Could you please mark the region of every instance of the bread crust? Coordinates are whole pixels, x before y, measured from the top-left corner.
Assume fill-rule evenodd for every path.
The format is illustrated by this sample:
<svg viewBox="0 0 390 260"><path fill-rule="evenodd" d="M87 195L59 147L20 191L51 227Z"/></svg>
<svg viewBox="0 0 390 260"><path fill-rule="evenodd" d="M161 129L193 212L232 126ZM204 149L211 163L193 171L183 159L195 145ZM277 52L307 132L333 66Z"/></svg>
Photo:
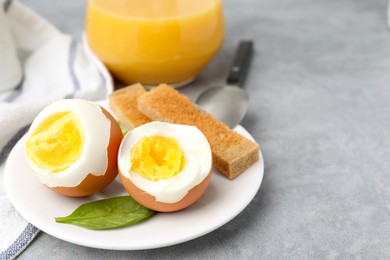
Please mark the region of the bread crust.
<svg viewBox="0 0 390 260"><path fill-rule="evenodd" d="M137 83L121 89L115 91L109 95L108 99L109 103L109 107L116 116L121 126L128 130L132 129L138 126L151 122L151 120L143 114L139 112L137 108L138 98L142 95L146 93L146 91L141 84Z"/></svg>

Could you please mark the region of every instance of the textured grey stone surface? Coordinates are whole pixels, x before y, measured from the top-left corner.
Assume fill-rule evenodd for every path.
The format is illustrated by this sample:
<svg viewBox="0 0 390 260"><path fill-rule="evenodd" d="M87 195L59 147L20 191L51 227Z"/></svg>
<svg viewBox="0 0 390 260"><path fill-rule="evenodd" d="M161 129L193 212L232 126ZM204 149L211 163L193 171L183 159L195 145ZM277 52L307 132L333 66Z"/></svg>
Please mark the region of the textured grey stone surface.
<svg viewBox="0 0 390 260"><path fill-rule="evenodd" d="M222 84L238 41L244 38L254 38L256 54L245 87L251 96L250 109L242 124L260 144L265 160L265 176L259 192L249 206L237 217L219 229L200 238L181 244L159 249L140 251L113 251L93 249L71 244L41 233L23 253L19 259L110 259L171 259L178 258L201 259L257 259L261 258L282 259L390 259L390 36L387 24L387 0L244 0L240 1L226 0L224 4L227 32L223 48L194 83L180 90L194 98L206 87L216 84ZM23 0L23 2L54 23L58 28L79 38L83 29L85 2L76 0L58 1Z"/></svg>

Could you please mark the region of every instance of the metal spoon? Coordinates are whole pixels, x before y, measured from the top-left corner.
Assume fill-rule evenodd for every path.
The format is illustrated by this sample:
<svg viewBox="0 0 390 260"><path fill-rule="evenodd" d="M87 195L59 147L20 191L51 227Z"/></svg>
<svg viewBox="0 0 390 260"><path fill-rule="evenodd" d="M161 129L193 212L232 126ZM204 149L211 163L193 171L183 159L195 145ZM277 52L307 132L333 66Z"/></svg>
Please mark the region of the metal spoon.
<svg viewBox="0 0 390 260"><path fill-rule="evenodd" d="M241 87L248 71L253 51L253 41L241 41L237 49L233 63L231 67L226 81L226 85L224 86L213 87L206 90L198 97L196 102L199 107L212 115L232 128L239 124L247 112L249 100L248 94Z"/></svg>

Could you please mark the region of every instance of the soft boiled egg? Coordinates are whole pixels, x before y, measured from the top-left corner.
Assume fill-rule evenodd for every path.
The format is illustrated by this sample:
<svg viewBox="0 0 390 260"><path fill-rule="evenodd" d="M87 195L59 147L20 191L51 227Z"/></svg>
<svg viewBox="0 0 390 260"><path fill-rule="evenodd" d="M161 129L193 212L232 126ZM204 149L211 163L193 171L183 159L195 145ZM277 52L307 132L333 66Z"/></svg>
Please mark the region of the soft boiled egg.
<svg viewBox="0 0 390 260"><path fill-rule="evenodd" d="M111 183L117 175L117 157L119 148L123 135L118 124L111 114L97 104L89 101L77 99L65 99L53 103L42 110L34 120L27 134L25 145L25 151L30 167L40 182L56 192L65 196L78 197L91 195L101 190Z"/></svg>
<svg viewBox="0 0 390 260"><path fill-rule="evenodd" d="M155 211L166 212L178 211L189 206L199 199L206 190L212 175L212 155L210 146L206 138L200 130L194 126L182 125L154 121L143 125L142 125L128 132L123 139L119 152L118 159L119 174L123 185L132 198L144 206Z"/></svg>

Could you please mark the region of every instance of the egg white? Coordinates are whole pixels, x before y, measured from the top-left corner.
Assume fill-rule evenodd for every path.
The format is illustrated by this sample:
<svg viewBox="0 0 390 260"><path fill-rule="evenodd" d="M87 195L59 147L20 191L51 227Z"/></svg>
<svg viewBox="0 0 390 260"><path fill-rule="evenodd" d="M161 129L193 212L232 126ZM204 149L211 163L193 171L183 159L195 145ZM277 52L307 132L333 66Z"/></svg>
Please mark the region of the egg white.
<svg viewBox="0 0 390 260"><path fill-rule="evenodd" d="M157 201L167 203L174 203L179 201L194 187L203 181L209 175L212 165L212 156L210 146L206 138L200 130L194 126L182 125L154 121L138 127L128 132L122 141L119 151L118 160L118 166L123 176L127 178L135 185L142 190L155 197ZM147 179L135 172L131 170L131 152L134 146L145 136L162 136L175 138L178 142L182 150L186 160L183 170L169 179L154 181Z"/></svg>
<svg viewBox="0 0 390 260"><path fill-rule="evenodd" d="M104 175L108 166L108 153L107 148L109 144L111 122L103 113L99 105L89 101L76 99L64 99L53 103L42 110L34 120L27 134L28 139L38 126L49 116L56 113L68 111L74 113L78 118L84 133L84 138L83 149L80 157L65 170L53 173L48 170L44 170L40 168L32 161L27 157L31 169L41 182L49 187L74 187L78 185L85 179L88 174L99 176Z"/></svg>

